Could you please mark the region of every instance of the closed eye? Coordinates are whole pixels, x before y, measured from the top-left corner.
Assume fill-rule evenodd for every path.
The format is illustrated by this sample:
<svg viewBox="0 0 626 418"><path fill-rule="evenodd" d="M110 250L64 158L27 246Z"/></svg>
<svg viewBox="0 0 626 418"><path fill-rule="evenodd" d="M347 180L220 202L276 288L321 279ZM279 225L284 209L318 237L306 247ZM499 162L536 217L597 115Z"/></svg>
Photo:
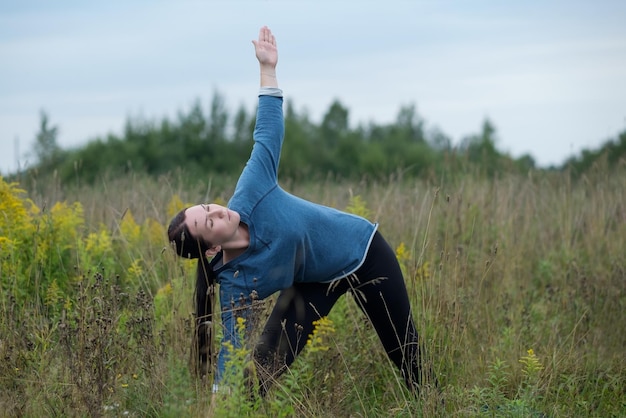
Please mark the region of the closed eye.
<svg viewBox="0 0 626 418"><path fill-rule="evenodd" d="M203 204L205 205L201 205L207 213L206 220L206 224L209 228L213 228L213 220L209 218L209 205L207 204Z"/></svg>

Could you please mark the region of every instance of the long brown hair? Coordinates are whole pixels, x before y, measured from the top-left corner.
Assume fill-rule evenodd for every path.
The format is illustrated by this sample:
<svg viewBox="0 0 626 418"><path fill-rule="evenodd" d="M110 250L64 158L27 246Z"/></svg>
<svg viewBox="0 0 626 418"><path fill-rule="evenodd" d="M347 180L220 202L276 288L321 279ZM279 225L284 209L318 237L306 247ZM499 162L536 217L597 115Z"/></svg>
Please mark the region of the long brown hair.
<svg viewBox="0 0 626 418"><path fill-rule="evenodd" d="M190 232L185 222L186 216L186 208L178 213L172 220L168 228L168 237L179 256L191 259L198 259L196 274L195 299L195 329L192 356L193 369L200 375L208 373L213 363L214 357L212 344L213 326L213 314L215 275L213 267L205 255L206 251L211 248L211 244L203 240L194 237Z"/></svg>

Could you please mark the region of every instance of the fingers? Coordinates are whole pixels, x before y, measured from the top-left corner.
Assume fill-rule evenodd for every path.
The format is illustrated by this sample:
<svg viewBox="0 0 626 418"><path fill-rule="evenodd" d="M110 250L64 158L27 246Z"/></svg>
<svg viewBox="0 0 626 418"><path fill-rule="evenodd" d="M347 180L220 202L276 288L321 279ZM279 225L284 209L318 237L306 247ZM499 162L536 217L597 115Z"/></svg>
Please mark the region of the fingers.
<svg viewBox="0 0 626 418"><path fill-rule="evenodd" d="M266 34L265 34L268 29L267 26L262 26L259 31L258 42L263 42L265 39Z"/></svg>
<svg viewBox="0 0 626 418"><path fill-rule="evenodd" d="M267 26L264 26L260 28L259 33L259 37L258 41L259 43L264 42L271 43L269 44L276 45L276 41L274 36L271 31Z"/></svg>

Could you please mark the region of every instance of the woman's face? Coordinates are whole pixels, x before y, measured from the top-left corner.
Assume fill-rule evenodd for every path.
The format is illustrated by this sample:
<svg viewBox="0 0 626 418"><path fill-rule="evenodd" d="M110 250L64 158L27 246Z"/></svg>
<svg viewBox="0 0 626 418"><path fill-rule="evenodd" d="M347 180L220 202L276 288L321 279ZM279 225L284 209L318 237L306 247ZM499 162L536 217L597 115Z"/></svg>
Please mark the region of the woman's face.
<svg viewBox="0 0 626 418"><path fill-rule="evenodd" d="M185 212L185 223L194 237L202 239L213 246L222 245L234 237L238 229L240 221L240 216L238 213L218 204L202 204L190 207Z"/></svg>

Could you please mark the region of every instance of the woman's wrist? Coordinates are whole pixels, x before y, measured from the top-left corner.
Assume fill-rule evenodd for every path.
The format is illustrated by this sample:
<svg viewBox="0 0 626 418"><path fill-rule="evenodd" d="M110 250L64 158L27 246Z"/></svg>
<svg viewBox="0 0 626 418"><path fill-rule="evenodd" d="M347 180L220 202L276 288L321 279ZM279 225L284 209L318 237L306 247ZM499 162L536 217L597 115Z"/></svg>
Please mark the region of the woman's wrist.
<svg viewBox="0 0 626 418"><path fill-rule="evenodd" d="M275 68L269 67L260 67L260 87L278 87L276 72Z"/></svg>

